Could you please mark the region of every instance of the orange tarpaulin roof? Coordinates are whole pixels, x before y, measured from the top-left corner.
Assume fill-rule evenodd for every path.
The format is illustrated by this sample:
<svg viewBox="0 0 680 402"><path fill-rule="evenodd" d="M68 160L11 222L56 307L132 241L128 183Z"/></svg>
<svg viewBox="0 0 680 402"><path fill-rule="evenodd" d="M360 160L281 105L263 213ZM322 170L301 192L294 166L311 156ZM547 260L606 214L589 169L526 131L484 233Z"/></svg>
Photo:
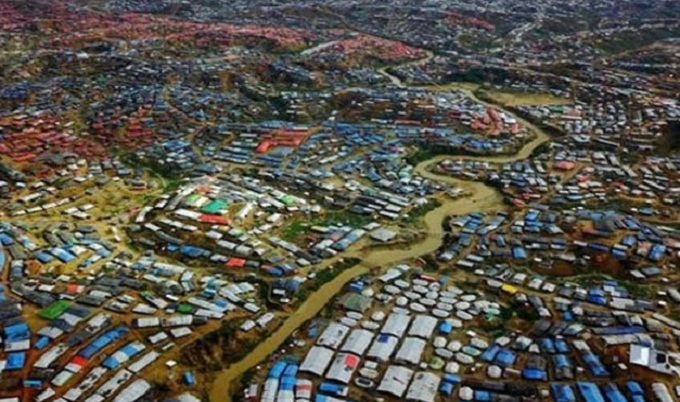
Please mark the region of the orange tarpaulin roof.
<svg viewBox="0 0 680 402"><path fill-rule="evenodd" d="M81 356L75 356L71 361L70 363L83 367L86 367L88 363L87 359Z"/></svg>
<svg viewBox="0 0 680 402"><path fill-rule="evenodd" d="M246 260L241 258L230 258L228 262L224 265L229 268L242 268L245 266Z"/></svg>
<svg viewBox="0 0 680 402"><path fill-rule="evenodd" d="M230 221L229 219L221 216L208 214L201 214L199 217L199 221L204 223L208 223L222 225L227 225L231 222Z"/></svg>

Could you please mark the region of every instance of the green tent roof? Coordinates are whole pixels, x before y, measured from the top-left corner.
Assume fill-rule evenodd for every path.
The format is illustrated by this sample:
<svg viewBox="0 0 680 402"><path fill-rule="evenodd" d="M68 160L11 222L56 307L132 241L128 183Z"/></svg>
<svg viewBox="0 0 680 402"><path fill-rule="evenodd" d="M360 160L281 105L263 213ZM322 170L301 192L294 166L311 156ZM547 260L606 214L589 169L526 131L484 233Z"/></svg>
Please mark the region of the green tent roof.
<svg viewBox="0 0 680 402"><path fill-rule="evenodd" d="M65 311L70 305L70 303L64 300L60 300L53 303L44 309L38 312L38 315L42 318L52 320L57 318L62 315Z"/></svg>
<svg viewBox="0 0 680 402"><path fill-rule="evenodd" d="M221 212L223 210L228 207L228 203L226 201L222 200L214 200L203 207L202 206L201 211L206 213L213 214L217 214Z"/></svg>

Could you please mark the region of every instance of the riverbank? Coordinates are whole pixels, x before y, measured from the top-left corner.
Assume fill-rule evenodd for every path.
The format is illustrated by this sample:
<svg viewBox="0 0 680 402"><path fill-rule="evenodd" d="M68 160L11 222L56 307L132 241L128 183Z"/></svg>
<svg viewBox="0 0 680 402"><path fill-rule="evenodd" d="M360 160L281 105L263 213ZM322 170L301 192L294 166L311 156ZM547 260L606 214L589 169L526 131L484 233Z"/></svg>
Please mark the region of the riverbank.
<svg viewBox="0 0 680 402"><path fill-rule="evenodd" d="M463 214L481 210L486 211L505 208L500 194L482 183L460 181L454 178L447 178L447 182L462 187L468 187L472 196L452 200L429 212L423 217L427 235L423 240L400 249L381 249L372 251L365 255L361 255L361 250L348 253L348 257L361 256L363 263L347 270L312 294L296 311L289 316L281 327L243 359L237 363L233 364L219 374L213 384L210 394L210 400L216 402L232 402L232 387L245 372L254 367L278 350L293 332L307 321L317 316L324 306L334 298L349 281L368 272L370 267L388 268L396 263L436 251L442 244L443 230L441 225L445 217L454 214ZM425 165L421 164L420 169L424 169Z"/></svg>
<svg viewBox="0 0 680 402"><path fill-rule="evenodd" d="M378 249L364 255L359 251L348 253L348 257L360 257L363 263L345 271L333 280L327 283L314 293L292 314L287 318L282 326L243 359L237 363L231 365L217 376L210 391L210 400L214 402L232 402L233 387L242 375L277 351L293 332L307 321L315 317L322 309L352 279L368 272L369 268L387 268L399 262L419 257L436 251L442 244L443 235L442 222L448 215L459 215L477 211L492 212L507 208L500 193L481 182L466 181L432 172L432 166L452 156L438 156L415 166L415 173L432 180L437 180L462 189L471 196L449 200L423 217L427 235L421 241L399 249ZM498 162L509 162L527 158L536 148L550 139L548 135L529 123L529 127L536 132L536 138L524 146L517 154L510 156L457 156L456 159Z"/></svg>
<svg viewBox="0 0 680 402"><path fill-rule="evenodd" d="M282 326L243 359L227 368L218 374L210 391L210 400L214 402L232 402L233 387L238 385L241 376L277 351L295 330L318 314L343 288L348 282L374 268L386 269L400 262L416 258L436 251L442 245L444 232L441 224L447 216L465 214L477 211L491 213L507 208L500 193L482 182L467 181L433 172L433 168L444 159L471 160L501 163L511 162L528 158L539 146L549 141L550 137L545 131L523 118L515 116L517 120L535 134L534 138L525 144L517 153L510 155L464 156L439 155L416 165L414 172L425 178L442 182L461 189L470 196L447 200L438 207L424 215L423 220L425 226L426 236L419 241L404 247L393 249L375 249L367 252L360 250L347 253L347 257L361 258L362 263L345 271L314 293L293 313L287 318ZM457 87L453 89L446 86L434 85L420 88L436 91L457 90L476 102L499 109L498 105L477 98L471 88ZM386 67L380 70L394 85L405 87L399 78L388 73ZM410 63L425 63L431 58L432 53L425 58Z"/></svg>
<svg viewBox="0 0 680 402"><path fill-rule="evenodd" d="M365 274L370 270L361 264L344 271L333 280L320 287L318 291L314 293L293 313L283 323L267 340L261 343L243 359L231 365L220 373L215 380L210 391L210 400L214 402L232 402L233 384L238 384L238 379L249 370L277 351L294 331L307 321L315 317L328 302L349 282L355 277Z"/></svg>

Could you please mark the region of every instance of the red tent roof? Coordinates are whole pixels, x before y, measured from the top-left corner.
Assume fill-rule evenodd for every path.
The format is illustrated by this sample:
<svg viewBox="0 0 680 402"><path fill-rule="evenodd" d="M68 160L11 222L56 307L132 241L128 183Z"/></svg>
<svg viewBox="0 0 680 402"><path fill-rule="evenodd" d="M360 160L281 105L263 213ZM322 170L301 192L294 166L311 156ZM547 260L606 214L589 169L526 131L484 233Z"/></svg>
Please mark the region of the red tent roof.
<svg viewBox="0 0 680 402"><path fill-rule="evenodd" d="M245 265L246 261L245 259L232 257L229 260L226 264L226 267L231 268L243 268Z"/></svg>
<svg viewBox="0 0 680 402"><path fill-rule="evenodd" d="M78 355L73 358L70 363L77 365L81 367L86 367L88 363L87 359L86 359L83 357Z"/></svg>
<svg viewBox="0 0 680 402"><path fill-rule="evenodd" d="M215 224L220 225L227 225L231 222L230 221L229 219L221 216L209 214L201 214L199 217L199 221L205 223Z"/></svg>

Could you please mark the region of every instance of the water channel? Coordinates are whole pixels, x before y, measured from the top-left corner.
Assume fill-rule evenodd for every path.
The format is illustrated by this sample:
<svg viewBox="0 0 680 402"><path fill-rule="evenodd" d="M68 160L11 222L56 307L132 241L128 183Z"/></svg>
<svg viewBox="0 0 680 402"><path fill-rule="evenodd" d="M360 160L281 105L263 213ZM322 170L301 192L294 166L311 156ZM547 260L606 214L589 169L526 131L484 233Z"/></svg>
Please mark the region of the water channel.
<svg viewBox="0 0 680 402"><path fill-rule="evenodd" d="M536 134L535 138L523 146L519 152L513 155L483 156L439 156L416 165L415 172L428 179L437 180L462 189L470 196L449 200L425 215L426 236L419 241L407 247L396 249L378 249L365 254L358 255L362 260L361 264L347 270L323 286L313 294L293 313L287 317L283 325L257 346L253 351L240 361L231 365L219 373L210 391L210 399L214 402L231 402L232 386L238 385L238 380L245 372L261 363L271 354L277 351L290 335L307 321L315 317L322 309L352 279L368 272L368 267L377 267L388 268L401 261L419 257L437 250L442 245L443 233L441 224L445 217L454 214L459 215L477 211L492 212L506 208L501 195L494 189L481 182L465 181L435 173L431 170L436 164L445 159L472 160L504 163L527 158L537 147L550 139L546 133L528 122L518 118L519 121ZM479 100L469 91L462 90L471 98L481 103L488 104Z"/></svg>

